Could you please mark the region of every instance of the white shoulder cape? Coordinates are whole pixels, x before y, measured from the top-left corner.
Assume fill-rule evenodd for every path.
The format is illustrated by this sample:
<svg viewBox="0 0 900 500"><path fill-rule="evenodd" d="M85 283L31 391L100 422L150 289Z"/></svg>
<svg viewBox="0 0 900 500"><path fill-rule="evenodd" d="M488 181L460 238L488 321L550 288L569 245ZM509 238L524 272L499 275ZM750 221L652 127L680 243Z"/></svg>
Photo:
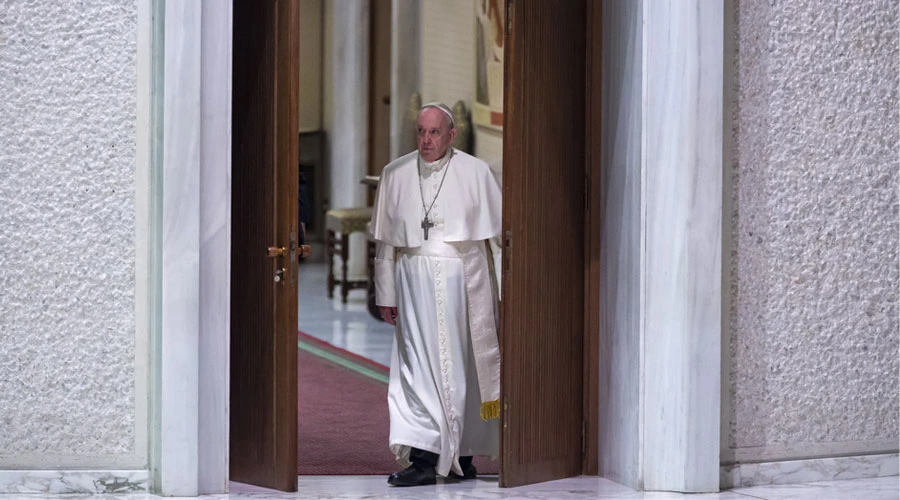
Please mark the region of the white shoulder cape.
<svg viewBox="0 0 900 500"><path fill-rule="evenodd" d="M501 191L499 183L486 162L458 150L454 150L439 197L444 208L444 238L445 242L482 240L501 236ZM371 235L377 241L396 247L418 247L422 245L424 234L421 226L425 211L422 204L417 158L419 154L415 151L397 159L386 166L381 175L372 214Z"/></svg>

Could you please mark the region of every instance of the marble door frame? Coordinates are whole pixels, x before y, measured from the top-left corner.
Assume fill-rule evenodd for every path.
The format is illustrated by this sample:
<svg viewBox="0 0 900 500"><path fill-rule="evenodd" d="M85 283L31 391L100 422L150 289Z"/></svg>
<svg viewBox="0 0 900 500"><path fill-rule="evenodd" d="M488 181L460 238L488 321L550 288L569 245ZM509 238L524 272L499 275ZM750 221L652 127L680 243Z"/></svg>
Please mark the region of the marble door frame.
<svg viewBox="0 0 900 500"><path fill-rule="evenodd" d="M641 412L645 430L642 435L643 485L645 489L700 492L719 491L721 395L722 295L723 120L724 0L684 0L680 2L644 1L644 92L642 189L643 193L642 320L642 391Z"/></svg>
<svg viewBox="0 0 900 500"><path fill-rule="evenodd" d="M602 27L594 27L603 35L602 140L591 147L601 149L604 184L601 254L600 411L600 475L637 489L706 492L719 490L722 320L723 86L724 0L684 0L677 2L610 0L603 2Z"/></svg>
<svg viewBox="0 0 900 500"><path fill-rule="evenodd" d="M147 318L150 335L150 453L151 491L166 496L191 496L228 491L228 438L231 200L231 83L232 11L230 2L193 2L158 0L141 0L151 11L149 49L139 53L138 67L151 69L145 78L151 90L138 98L148 123L149 171L146 179L138 179L138 196L149 199L149 268Z"/></svg>
<svg viewBox="0 0 900 500"><path fill-rule="evenodd" d="M638 415L639 431L634 440L617 444L638 457L636 469L615 479L635 488L686 491L716 491L719 483L722 199L722 1L684 0L673 13L654 1L644 3L642 82L640 183L641 203L640 244L640 339L616 363L634 368L638 379L627 378L615 391L637 393L622 413ZM147 317L150 341L150 468L153 492L171 497L226 492L228 483L229 331L231 208L231 3L140 0L153 6L151 46L138 67L150 66L148 98L142 103L149 112L149 175L138 183L138 196L146 195L149 203L149 267ZM601 441L601 459L624 460ZM698 100L672 99L672 87Z"/></svg>

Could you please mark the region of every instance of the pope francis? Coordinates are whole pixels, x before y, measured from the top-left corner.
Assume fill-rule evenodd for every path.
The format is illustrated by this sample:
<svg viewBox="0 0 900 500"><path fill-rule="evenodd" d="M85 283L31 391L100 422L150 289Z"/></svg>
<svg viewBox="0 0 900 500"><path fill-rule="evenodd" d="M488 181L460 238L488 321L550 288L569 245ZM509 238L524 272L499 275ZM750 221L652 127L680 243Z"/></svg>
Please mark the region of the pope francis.
<svg viewBox="0 0 900 500"><path fill-rule="evenodd" d="M387 481L394 486L434 485L439 475L472 480L478 474L471 462L474 455L496 456L498 451L499 381L498 313L501 216L501 189L487 163L451 147L456 132L452 114L445 104L435 103L422 106L416 123L418 149L388 164L382 172L372 216L371 232L376 244L375 274L376 300L383 319L395 327L388 394L390 421L390 448L404 469L391 475Z"/></svg>

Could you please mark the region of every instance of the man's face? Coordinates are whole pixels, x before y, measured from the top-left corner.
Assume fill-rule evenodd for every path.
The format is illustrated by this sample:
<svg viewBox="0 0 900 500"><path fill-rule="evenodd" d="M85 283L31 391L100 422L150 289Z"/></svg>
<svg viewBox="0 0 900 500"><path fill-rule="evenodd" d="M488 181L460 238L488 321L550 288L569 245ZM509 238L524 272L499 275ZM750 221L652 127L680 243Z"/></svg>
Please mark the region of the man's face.
<svg viewBox="0 0 900 500"><path fill-rule="evenodd" d="M456 130L450 128L450 121L446 114L440 110L429 106L420 112L417 122L417 141L419 154L425 162L433 162L444 156L456 135Z"/></svg>

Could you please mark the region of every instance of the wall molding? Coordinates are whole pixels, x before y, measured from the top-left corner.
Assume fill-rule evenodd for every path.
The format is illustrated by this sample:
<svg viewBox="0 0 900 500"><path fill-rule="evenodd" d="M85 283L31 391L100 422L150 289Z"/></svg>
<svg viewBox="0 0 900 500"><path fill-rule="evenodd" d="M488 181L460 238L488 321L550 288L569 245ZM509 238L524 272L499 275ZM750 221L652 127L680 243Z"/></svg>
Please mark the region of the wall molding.
<svg viewBox="0 0 900 500"><path fill-rule="evenodd" d="M819 443L807 443L768 445L753 447L742 447L723 449L721 453L721 462L723 466L739 464L784 461L790 461L847 456L875 455L897 453L900 449L896 438L885 439Z"/></svg>
<svg viewBox="0 0 900 500"><path fill-rule="evenodd" d="M815 459L728 465L720 468L720 485L721 489L767 485L806 483L810 482L884 477L898 475L898 453L869 455Z"/></svg>
<svg viewBox="0 0 900 500"><path fill-rule="evenodd" d="M149 488L150 475L148 470L11 470L9 471L0 471L0 494L41 494L115 494L147 492Z"/></svg>

